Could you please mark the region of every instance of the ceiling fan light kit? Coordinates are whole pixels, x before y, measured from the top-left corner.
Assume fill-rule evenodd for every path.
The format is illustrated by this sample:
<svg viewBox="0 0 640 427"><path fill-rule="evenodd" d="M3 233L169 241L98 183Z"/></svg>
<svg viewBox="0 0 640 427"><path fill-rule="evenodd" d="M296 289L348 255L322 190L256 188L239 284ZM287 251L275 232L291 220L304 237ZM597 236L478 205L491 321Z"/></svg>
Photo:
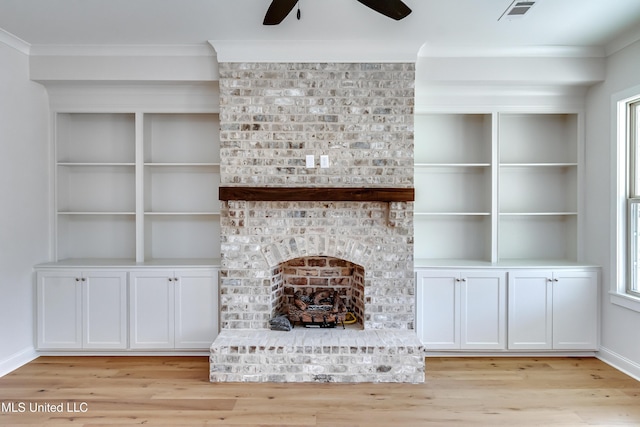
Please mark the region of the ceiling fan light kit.
<svg viewBox="0 0 640 427"><path fill-rule="evenodd" d="M356 0L379 13L395 20L400 20L411 14L411 9L401 0ZM298 21L301 17L299 5L299 0L272 0L264 18L263 25L276 25L280 24L298 3L298 9L296 14Z"/></svg>

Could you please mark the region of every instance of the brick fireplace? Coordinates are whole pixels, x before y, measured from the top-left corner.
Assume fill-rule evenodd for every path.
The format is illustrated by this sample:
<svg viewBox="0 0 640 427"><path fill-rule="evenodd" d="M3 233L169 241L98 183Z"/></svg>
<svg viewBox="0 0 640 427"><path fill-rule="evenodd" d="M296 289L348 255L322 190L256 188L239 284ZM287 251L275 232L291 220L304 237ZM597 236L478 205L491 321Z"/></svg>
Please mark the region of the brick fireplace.
<svg viewBox="0 0 640 427"><path fill-rule="evenodd" d="M413 382L424 382L424 350L414 332L415 284L413 265L413 202L371 199L333 200L338 189L411 189L413 185L413 107L414 65L409 63L220 63L221 186L234 189L257 188L282 189L283 198L223 197L221 214L221 332L211 347L211 381ZM296 277L320 274L307 268L310 264L326 262L327 281L303 281L325 286L359 282L346 299L359 320L357 328L269 330L269 321L279 313L288 291L281 276L286 271L295 276L294 267L303 267ZM328 156L329 168L307 167L306 156ZM291 191L313 194L313 189L335 189L318 195L291 201ZM358 270L347 279L329 266ZM330 281L331 276L342 279Z"/></svg>

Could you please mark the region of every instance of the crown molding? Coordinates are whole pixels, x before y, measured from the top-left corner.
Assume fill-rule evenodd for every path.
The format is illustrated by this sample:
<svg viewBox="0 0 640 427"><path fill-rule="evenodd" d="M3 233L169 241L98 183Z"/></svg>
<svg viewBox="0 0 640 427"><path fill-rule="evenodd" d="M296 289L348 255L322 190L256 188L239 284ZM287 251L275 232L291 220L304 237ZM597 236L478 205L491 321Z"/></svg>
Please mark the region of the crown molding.
<svg viewBox="0 0 640 427"><path fill-rule="evenodd" d="M445 58L500 58L507 57L512 58L516 57L525 58L601 58L606 56L604 48L595 46L536 46L532 45L512 46L462 45L433 44L425 43L420 48L418 54L419 58L428 58L432 57Z"/></svg>
<svg viewBox="0 0 640 427"><path fill-rule="evenodd" d="M607 56L609 56L639 41L640 41L640 27L636 27L626 32L605 46L605 51Z"/></svg>
<svg viewBox="0 0 640 427"><path fill-rule="evenodd" d="M48 81L212 81L218 79L218 70L214 52L210 45L204 43L195 45L35 45L31 47L30 62L30 75L32 80L43 82Z"/></svg>
<svg viewBox="0 0 640 427"><path fill-rule="evenodd" d="M288 40L251 40L247 41L231 40L208 40L216 52L218 62L330 62L353 63L382 62L407 62L412 63L416 61L420 44L408 41L394 41L390 42L375 40L303 40L296 41Z"/></svg>
<svg viewBox="0 0 640 427"><path fill-rule="evenodd" d="M8 46L13 48L26 55L30 55L30 48L31 48L30 44L21 39L14 35L0 28L0 42Z"/></svg>
<svg viewBox="0 0 640 427"><path fill-rule="evenodd" d="M113 57L164 57L203 56L212 57L215 53L207 43L201 44L169 45L31 45L31 56L63 56L67 57L74 56L98 57L102 56Z"/></svg>

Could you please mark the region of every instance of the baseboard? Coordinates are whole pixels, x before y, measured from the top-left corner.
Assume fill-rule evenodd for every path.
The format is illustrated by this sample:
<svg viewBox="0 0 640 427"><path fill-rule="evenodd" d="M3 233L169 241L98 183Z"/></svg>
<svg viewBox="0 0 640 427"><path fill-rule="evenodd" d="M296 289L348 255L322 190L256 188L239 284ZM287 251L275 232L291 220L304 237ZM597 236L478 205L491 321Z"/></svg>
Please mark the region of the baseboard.
<svg viewBox="0 0 640 427"><path fill-rule="evenodd" d="M640 364L630 360L618 354L607 348L601 347L599 351L596 355L596 357L604 362L639 381L640 381Z"/></svg>
<svg viewBox="0 0 640 427"><path fill-rule="evenodd" d="M33 347L29 347L10 356L4 360L0 360L0 377L5 375L26 364L39 357L39 355Z"/></svg>

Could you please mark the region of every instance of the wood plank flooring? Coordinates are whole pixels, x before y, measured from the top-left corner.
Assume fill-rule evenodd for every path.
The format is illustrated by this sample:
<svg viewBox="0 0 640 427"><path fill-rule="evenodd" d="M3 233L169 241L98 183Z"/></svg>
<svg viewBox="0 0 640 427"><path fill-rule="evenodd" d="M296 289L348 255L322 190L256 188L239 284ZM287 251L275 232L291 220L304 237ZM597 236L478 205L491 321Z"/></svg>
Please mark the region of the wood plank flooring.
<svg viewBox="0 0 640 427"><path fill-rule="evenodd" d="M78 426L151 425L180 426L321 426L325 427L454 426L521 426L640 425L640 383L594 358L427 358L426 384L289 384L209 383L208 378L208 359L204 357L41 357L0 379L0 426Z"/></svg>

